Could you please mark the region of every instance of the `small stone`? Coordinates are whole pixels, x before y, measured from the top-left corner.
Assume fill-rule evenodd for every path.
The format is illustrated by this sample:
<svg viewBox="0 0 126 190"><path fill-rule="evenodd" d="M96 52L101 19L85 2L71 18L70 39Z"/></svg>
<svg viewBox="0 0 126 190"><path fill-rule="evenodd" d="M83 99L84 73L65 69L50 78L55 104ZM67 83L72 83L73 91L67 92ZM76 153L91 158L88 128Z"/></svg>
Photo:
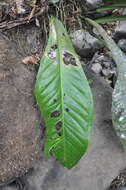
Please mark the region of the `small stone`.
<svg viewBox="0 0 126 190"><path fill-rule="evenodd" d="M100 57L98 54L97 61L101 61L100 62L104 60L105 58L105 56L104 55L100 55Z"/></svg>
<svg viewBox="0 0 126 190"><path fill-rule="evenodd" d="M98 63L94 63L96 64L93 64L91 69L96 73L99 74L101 72L102 68L102 66Z"/></svg>
<svg viewBox="0 0 126 190"><path fill-rule="evenodd" d="M126 52L126 39L121 39L118 41L118 45L121 49L122 50L125 52Z"/></svg>
<svg viewBox="0 0 126 190"><path fill-rule="evenodd" d="M112 75L112 74L110 70L111 69L103 69L102 72L102 74L106 77L110 78Z"/></svg>
<svg viewBox="0 0 126 190"><path fill-rule="evenodd" d="M108 68L111 66L111 61L107 62L105 60L102 64L103 67Z"/></svg>
<svg viewBox="0 0 126 190"><path fill-rule="evenodd" d="M90 10L92 10L102 6L103 4L102 0L86 0L86 4L88 8L89 6Z"/></svg>

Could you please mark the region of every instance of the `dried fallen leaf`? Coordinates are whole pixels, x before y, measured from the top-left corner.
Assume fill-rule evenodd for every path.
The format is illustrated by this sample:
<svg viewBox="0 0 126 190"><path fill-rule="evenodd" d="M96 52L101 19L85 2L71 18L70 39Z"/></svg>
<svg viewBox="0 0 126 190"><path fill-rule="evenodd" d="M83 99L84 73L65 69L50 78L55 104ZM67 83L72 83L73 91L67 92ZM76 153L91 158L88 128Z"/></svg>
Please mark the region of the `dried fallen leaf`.
<svg viewBox="0 0 126 190"><path fill-rule="evenodd" d="M22 62L22 63L27 64L37 64L37 58L36 57L32 55L33 56L29 56L23 59Z"/></svg>

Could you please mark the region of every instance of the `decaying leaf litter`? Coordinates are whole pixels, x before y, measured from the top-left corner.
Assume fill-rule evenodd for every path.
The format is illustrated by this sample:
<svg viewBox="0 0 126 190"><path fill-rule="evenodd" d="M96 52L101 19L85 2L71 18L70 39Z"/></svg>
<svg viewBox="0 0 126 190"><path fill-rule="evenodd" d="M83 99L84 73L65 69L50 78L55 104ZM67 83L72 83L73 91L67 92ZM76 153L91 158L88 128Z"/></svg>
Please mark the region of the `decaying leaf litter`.
<svg viewBox="0 0 126 190"><path fill-rule="evenodd" d="M35 19L39 16L43 17L42 18L42 19L43 24L46 20L46 22L45 26L47 26L45 29L47 29L48 32L48 21L50 15L53 15L57 17L61 20L68 26L72 27L76 25L78 25L80 15L87 14L86 11L86 9L84 5L82 5L80 0L75 0L71 1L71 0L66 1L66 0L59 1L59 3L55 4L51 3L50 4L48 0L25 0L27 1L20 0L16 0L16 2L12 0L10 0L9 6L10 6L6 14L4 12L2 16L1 14L0 25L0 29L8 29L24 24L35 21Z"/></svg>

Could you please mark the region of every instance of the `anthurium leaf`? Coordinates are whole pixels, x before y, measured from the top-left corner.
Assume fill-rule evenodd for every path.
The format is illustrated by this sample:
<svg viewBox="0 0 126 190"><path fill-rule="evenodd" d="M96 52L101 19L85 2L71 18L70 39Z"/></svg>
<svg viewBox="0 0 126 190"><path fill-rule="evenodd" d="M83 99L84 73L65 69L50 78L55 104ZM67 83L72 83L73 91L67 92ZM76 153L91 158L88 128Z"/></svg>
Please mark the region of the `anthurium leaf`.
<svg viewBox="0 0 126 190"><path fill-rule="evenodd" d="M103 28L97 23L96 22L91 20L92 19L86 19L88 22L96 28L102 38L103 38L106 45L110 51L113 58L117 66L118 71L118 75L116 83L114 89L112 97L112 117L113 125L118 136L119 136L120 140L124 147L125 149L126 147L126 56L116 44L113 39L109 36L107 34Z"/></svg>
<svg viewBox="0 0 126 190"><path fill-rule="evenodd" d="M35 94L37 101L39 107L41 111L45 121L46 129L46 137L44 150L47 157L51 155L55 156L60 162L64 166L68 168L72 168L80 159L86 151L88 146L89 138L92 125L93 109L92 96L89 85L82 68L77 55L74 50L71 42L65 29L60 21L55 18L51 18L50 23L50 31L48 43L44 54L42 58L38 73L37 78L35 89Z"/></svg>
<svg viewBox="0 0 126 190"><path fill-rule="evenodd" d="M102 23L116 21L121 21L126 20L126 15L122 15L118 16L113 16L115 17L112 16L100 18L95 20L97 23Z"/></svg>
<svg viewBox="0 0 126 190"><path fill-rule="evenodd" d="M126 8L126 3L124 4L115 4L107 6L102 6L104 7L98 8L95 10L98 12L102 12L110 10L118 9L122 8Z"/></svg>

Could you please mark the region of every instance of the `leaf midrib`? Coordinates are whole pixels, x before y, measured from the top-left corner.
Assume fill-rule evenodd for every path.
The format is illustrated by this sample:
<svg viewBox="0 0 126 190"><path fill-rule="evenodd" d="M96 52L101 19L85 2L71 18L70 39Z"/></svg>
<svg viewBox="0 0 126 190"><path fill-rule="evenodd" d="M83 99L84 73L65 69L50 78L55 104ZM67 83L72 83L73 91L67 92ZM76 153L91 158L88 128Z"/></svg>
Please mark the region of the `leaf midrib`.
<svg viewBox="0 0 126 190"><path fill-rule="evenodd" d="M63 137L64 141L63 139L64 145L64 159L66 162L66 154L65 156L66 150L65 135L65 129L64 114L64 107L63 94L64 96L62 81L63 76L62 75L62 49L60 43L58 32L58 29L56 28L57 24L55 22L55 27L57 39L58 53L60 62L59 65L60 80L61 94L61 103L62 117L63 127L62 125L63 129L63 133L64 139Z"/></svg>

